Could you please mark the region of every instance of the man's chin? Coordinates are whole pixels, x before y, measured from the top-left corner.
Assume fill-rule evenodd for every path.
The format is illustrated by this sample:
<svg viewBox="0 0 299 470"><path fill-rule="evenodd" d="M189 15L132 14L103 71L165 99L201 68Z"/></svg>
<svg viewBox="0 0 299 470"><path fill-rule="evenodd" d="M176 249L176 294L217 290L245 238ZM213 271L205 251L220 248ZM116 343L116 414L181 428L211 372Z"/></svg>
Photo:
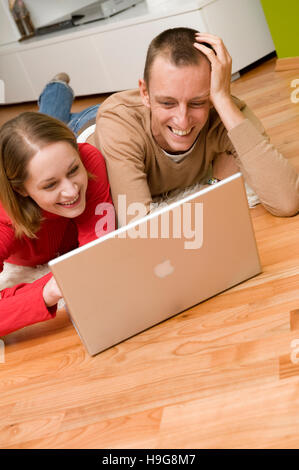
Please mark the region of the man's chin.
<svg viewBox="0 0 299 470"><path fill-rule="evenodd" d="M168 150L166 150L168 153L176 155L174 154L177 154L184 153L190 150L194 144L197 139L196 137L195 139L193 139L188 142L168 142Z"/></svg>

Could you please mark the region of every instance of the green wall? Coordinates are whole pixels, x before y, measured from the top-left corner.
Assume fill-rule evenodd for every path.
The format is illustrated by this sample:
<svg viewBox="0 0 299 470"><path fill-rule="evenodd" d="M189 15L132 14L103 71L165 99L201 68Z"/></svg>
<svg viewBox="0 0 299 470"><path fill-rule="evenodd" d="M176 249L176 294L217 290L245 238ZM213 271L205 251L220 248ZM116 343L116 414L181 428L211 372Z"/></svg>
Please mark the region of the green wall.
<svg viewBox="0 0 299 470"><path fill-rule="evenodd" d="M278 58L291 57L299 56L299 0L261 0L261 2L276 50Z"/></svg>

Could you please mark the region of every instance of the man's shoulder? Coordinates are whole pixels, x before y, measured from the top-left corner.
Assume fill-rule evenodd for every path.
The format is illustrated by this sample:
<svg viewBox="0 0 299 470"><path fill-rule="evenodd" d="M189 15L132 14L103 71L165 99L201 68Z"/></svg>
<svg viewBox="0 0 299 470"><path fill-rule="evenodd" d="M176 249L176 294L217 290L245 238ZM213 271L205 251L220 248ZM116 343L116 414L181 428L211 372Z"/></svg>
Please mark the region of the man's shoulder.
<svg viewBox="0 0 299 470"><path fill-rule="evenodd" d="M138 89L134 89L115 93L109 96L102 104L99 109L99 117L105 113L110 112L124 113L132 111L132 112L136 111L143 112L144 106L141 99L140 94Z"/></svg>
<svg viewBox="0 0 299 470"><path fill-rule="evenodd" d="M146 140L149 133L150 125L150 114L148 109L142 102L138 89L115 93L110 96L99 108L96 125L98 137L100 138L101 144L98 148L102 150L101 145L108 140L123 139L130 139L141 144Z"/></svg>

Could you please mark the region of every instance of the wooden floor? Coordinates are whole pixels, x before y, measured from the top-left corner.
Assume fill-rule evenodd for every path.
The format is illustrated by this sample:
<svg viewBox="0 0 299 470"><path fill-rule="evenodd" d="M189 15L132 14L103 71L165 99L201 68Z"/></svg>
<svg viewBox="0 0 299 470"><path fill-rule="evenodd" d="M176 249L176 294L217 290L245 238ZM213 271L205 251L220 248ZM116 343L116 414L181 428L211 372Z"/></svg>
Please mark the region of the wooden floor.
<svg viewBox="0 0 299 470"><path fill-rule="evenodd" d="M299 217L278 218L271 215L258 205L251 212L263 269L262 274L92 358L85 351L65 312L60 312L55 320L29 327L5 337L5 362L0 364L0 448L292 448L299 447ZM263 122L274 143L299 170L299 104L290 103L291 81L299 76L299 71L274 72L274 59L249 72L232 85L233 93L246 100ZM1 121L20 111L20 107L1 108ZM76 106L86 105L86 100L78 100Z"/></svg>

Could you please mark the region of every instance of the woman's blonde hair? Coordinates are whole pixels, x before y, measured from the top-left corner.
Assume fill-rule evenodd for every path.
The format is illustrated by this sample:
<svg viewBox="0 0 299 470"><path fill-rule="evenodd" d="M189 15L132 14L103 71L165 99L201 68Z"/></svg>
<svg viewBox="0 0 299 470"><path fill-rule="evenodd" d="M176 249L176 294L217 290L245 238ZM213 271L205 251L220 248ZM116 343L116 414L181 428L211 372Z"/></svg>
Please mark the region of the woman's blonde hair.
<svg viewBox="0 0 299 470"><path fill-rule="evenodd" d="M61 141L69 143L78 153L78 148L75 135L65 124L54 118L44 114L36 112L25 112L5 123L0 130L0 200L3 207L11 219L17 238L25 235L31 238L36 238L36 233L40 227L42 219L41 211L38 205L28 196L23 196L24 190L24 183L28 175L27 170L28 164L31 158L41 149L49 144Z"/></svg>

